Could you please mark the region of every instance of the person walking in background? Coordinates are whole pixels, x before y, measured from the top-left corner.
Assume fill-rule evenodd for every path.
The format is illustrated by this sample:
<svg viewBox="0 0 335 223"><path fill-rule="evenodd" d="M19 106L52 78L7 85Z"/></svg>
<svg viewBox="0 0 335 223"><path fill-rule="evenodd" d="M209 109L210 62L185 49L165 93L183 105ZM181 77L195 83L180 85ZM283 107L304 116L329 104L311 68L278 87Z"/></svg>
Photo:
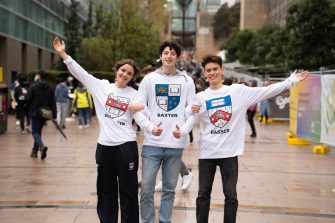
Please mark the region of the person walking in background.
<svg viewBox="0 0 335 223"><path fill-rule="evenodd" d="M63 129L67 128L66 127L65 125L65 121L67 114L68 102L69 90L66 83L66 79L62 77L60 80L60 83L56 86L55 93L56 102L57 110L57 122L59 126Z"/></svg>
<svg viewBox="0 0 335 223"><path fill-rule="evenodd" d="M196 200L196 218L198 223L207 223L208 221L211 198L211 193L217 165L220 168L223 191L225 197L224 212L224 223L235 223L237 214L238 204L237 193L236 188L238 180L238 156L243 154L245 137L245 114L248 107L260 101L274 96L287 89L308 77L309 73L305 71L301 73L293 72L290 77L284 81L265 87L251 87L240 84L235 84L228 86L222 84L224 71L221 57L212 55L203 58L202 67L203 65L205 75L208 79L210 87L196 95L196 103L186 108L186 115L198 112L202 134L200 140L199 167L199 183L198 196Z"/></svg>
<svg viewBox="0 0 335 223"><path fill-rule="evenodd" d="M29 110L26 99L26 95L28 91L29 87L29 84L25 81L27 81L26 75L20 73L19 78L19 84L16 88L15 86L14 96L15 100L17 103L16 111L18 115L20 123L21 133L21 134L30 133L30 121ZM26 121L26 126L25 123L25 119Z"/></svg>
<svg viewBox="0 0 335 223"><path fill-rule="evenodd" d="M98 197L97 210L100 222L118 222L119 200L121 209L121 222L130 223L139 223L138 188L138 179L137 175L138 167L138 149L136 139L136 133L132 126L132 121L134 117L138 124L146 120L140 117L144 117L141 112L135 112L143 109L144 105L133 104L137 91L130 87L131 83L139 74L139 70L134 61L129 59L117 61L114 68L115 72L115 83L111 83L107 80L100 80L89 74L75 61L65 52L65 45L64 41L60 42L57 36L52 44L55 50L62 59L73 76L81 82L92 94L94 100L96 113L100 126L100 130L98 142L96 150L97 175L97 195Z"/></svg>
<svg viewBox="0 0 335 223"><path fill-rule="evenodd" d="M52 113L52 118L56 119L56 104L54 90L47 81L47 73L43 71L38 71L35 76L35 83L31 85L27 93L26 98L27 103L29 108L29 113L31 118L31 122L32 134L34 140L34 144L32 149L31 156L33 158L38 158L38 151L42 152L41 153L41 158L42 160L46 159L48 147L43 143L42 138L42 130L47 120L42 115L42 109L46 109Z"/></svg>
<svg viewBox="0 0 335 223"><path fill-rule="evenodd" d="M188 135L193 126L194 122L191 117L185 119L185 108L195 98L195 86L192 78L188 75L179 71L176 67L177 60L181 53L181 46L173 41L164 41L160 46L159 51L159 55L162 62L162 66L144 77L140 84L137 97L140 102L148 107L150 118L149 122L151 126L144 133L144 139L142 151L142 182L140 203L141 207L141 215L142 223L153 223L155 219L154 196L155 183L158 170L162 165L162 193L159 211L159 221L169 223L171 219L176 187L180 170L183 150L188 144Z"/></svg>
<svg viewBox="0 0 335 223"><path fill-rule="evenodd" d="M247 119L249 124L251 128L252 134L251 133L250 137L254 137L253 138L257 136L256 129L254 123L254 117L257 110L257 103L249 106L247 110ZM257 87L257 81L255 80L250 80L249 82L249 86L252 87Z"/></svg>
<svg viewBox="0 0 335 223"><path fill-rule="evenodd" d="M74 94L72 106L78 113L78 119L79 125L78 127L82 130L83 126L88 127L89 125L90 117L90 113L93 105L92 104L92 100L90 92L87 89L83 84L79 82L79 86L75 89Z"/></svg>
<svg viewBox="0 0 335 223"><path fill-rule="evenodd" d="M270 103L271 99L266 99L260 102L260 112L259 116L260 116L259 122L262 123L264 119L264 122L267 126L268 124L268 120L271 116L271 112ZM268 81L265 81L263 84L264 88L265 87L269 85Z"/></svg>

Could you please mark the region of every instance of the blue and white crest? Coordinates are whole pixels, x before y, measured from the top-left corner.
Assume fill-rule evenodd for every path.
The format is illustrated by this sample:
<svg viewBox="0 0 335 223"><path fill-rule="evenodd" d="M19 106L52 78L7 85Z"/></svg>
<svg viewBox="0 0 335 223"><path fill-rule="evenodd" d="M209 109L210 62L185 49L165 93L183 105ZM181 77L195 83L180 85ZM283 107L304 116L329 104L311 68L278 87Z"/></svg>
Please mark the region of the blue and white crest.
<svg viewBox="0 0 335 223"><path fill-rule="evenodd" d="M180 101L181 89L181 85L177 84L156 84L155 88L156 100L158 106L162 109L166 111L170 111L177 107Z"/></svg>
<svg viewBox="0 0 335 223"><path fill-rule="evenodd" d="M216 98L206 101L206 109L208 113L210 121L214 126L221 128L225 126L230 120L232 115L232 110L231 97L229 96L224 96L226 97Z"/></svg>

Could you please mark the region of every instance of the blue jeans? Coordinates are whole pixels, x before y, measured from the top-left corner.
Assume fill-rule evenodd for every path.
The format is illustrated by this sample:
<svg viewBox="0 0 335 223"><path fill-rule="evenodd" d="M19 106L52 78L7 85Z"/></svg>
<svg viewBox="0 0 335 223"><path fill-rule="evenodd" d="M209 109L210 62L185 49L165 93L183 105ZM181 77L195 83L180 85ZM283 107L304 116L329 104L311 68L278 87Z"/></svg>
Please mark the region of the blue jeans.
<svg viewBox="0 0 335 223"><path fill-rule="evenodd" d="M41 118L32 118L31 121L32 132L32 136L34 140L33 150L36 151L41 148L45 146L44 145L42 141L42 130L46 121L45 119Z"/></svg>
<svg viewBox="0 0 335 223"><path fill-rule="evenodd" d="M162 194L160 207L159 212L159 223L167 223L171 222L171 217L175 194L175 190L177 183L181 165L181 160L183 149L156 147L148 146L144 145L142 149L142 173L141 196L140 198L141 214L142 223L154 223L155 218L154 199L154 191L156 180L157 172L162 164Z"/></svg>

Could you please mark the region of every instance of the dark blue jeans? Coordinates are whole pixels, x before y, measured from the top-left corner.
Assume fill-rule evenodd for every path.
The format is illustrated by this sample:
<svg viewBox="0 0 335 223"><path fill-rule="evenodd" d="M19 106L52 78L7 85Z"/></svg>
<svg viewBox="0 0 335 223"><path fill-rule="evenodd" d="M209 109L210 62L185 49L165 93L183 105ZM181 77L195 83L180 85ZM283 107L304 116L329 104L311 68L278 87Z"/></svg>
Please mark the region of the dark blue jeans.
<svg viewBox="0 0 335 223"><path fill-rule="evenodd" d="M119 207L118 200L120 200L121 214L121 223L139 223L138 185L138 179L137 175L138 169L138 152L137 141L122 144L118 146L106 146L99 144L97 145L96 154L96 162L98 166L97 187L97 193L98 199L97 208L97 212L101 223L118 223L118 211Z"/></svg>
<svg viewBox="0 0 335 223"><path fill-rule="evenodd" d="M32 136L34 140L33 150L36 151L44 147L44 145L42 141L42 129L46 121L45 119L41 118L32 118L31 121L32 132Z"/></svg>
<svg viewBox="0 0 335 223"><path fill-rule="evenodd" d="M223 188L223 192L225 197L224 212L224 223L235 223L236 219L238 204L236 188L237 184L238 176L238 157L230 157L232 158L210 159L199 159L199 185L198 196L196 200L196 213L197 223L208 223L211 196L212 188L213 183L217 166L219 166L221 174Z"/></svg>

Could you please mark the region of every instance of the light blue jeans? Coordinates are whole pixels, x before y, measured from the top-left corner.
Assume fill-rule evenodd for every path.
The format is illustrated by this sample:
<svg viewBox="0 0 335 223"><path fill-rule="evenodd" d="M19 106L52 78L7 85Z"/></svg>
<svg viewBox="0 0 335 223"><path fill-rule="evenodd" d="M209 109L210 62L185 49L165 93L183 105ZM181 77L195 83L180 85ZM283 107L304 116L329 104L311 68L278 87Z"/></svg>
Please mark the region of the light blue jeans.
<svg viewBox="0 0 335 223"><path fill-rule="evenodd" d="M156 177L159 169L162 164L162 193L161 202L159 210L159 223L170 223L175 194L175 190L177 183L181 165L181 160L183 149L156 147L148 146L144 145L142 149L142 175L141 194L140 201L141 215L142 223L154 223L155 219L154 198L154 190L156 182Z"/></svg>

